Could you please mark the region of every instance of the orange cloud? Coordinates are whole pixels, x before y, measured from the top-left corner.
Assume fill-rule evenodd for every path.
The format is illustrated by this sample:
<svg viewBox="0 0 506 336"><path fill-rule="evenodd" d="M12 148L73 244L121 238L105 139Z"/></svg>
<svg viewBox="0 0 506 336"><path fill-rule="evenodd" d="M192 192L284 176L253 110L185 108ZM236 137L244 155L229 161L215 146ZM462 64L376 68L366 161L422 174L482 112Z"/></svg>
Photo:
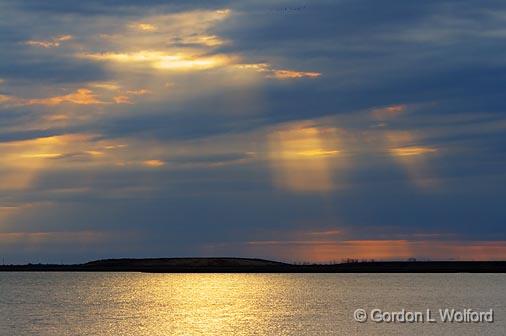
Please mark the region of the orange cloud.
<svg viewBox="0 0 506 336"><path fill-rule="evenodd" d="M51 48L58 47L62 44L60 43L73 39L73 36L69 35L61 35L48 40L29 40L24 43L31 46L32 46L44 48Z"/></svg>
<svg viewBox="0 0 506 336"><path fill-rule="evenodd" d="M6 103L12 100L12 97L11 96L3 95L0 94L0 103Z"/></svg>
<svg viewBox="0 0 506 336"><path fill-rule="evenodd" d="M5 244L25 244L31 246L42 244L61 243L81 243L86 244L104 241L108 236L108 234L104 232L94 231L78 231L76 232L0 232L0 243Z"/></svg>
<svg viewBox="0 0 506 336"><path fill-rule="evenodd" d="M80 88L75 91L69 94L44 98L31 98L29 99L12 96L0 95L0 104L23 105L39 105L52 106L59 105L65 103L69 103L81 105L106 104L102 101L89 89L85 88Z"/></svg>
<svg viewBox="0 0 506 336"><path fill-rule="evenodd" d="M284 69L276 69L272 68L270 64L266 63L255 63L253 64L238 64L235 66L239 69L257 71L255 72L265 73L268 78L274 78L282 80L290 79L309 78L316 78L321 76L321 73L317 72L307 72L299 71Z"/></svg>
<svg viewBox="0 0 506 336"><path fill-rule="evenodd" d="M390 153L394 156L413 156L420 155L437 152L437 149L429 147L419 146L406 146L404 147L392 148L390 149Z"/></svg>
<svg viewBox="0 0 506 336"><path fill-rule="evenodd" d="M154 160L149 160L143 161L143 165L144 165L151 168L156 168L161 167L165 165L165 162L161 160L160 160L152 159Z"/></svg>
<svg viewBox="0 0 506 336"><path fill-rule="evenodd" d="M50 97L50 98L29 99L24 101L22 105L44 105L51 106L58 105L64 103L71 103L83 105L98 104L103 104L103 102L96 98L96 97L91 90L85 88L81 88L76 91L72 93L66 95Z"/></svg>
<svg viewBox="0 0 506 336"><path fill-rule="evenodd" d="M274 70L273 75L275 78L280 79L288 79L309 78L316 78L322 75L318 72L305 72L290 70Z"/></svg>

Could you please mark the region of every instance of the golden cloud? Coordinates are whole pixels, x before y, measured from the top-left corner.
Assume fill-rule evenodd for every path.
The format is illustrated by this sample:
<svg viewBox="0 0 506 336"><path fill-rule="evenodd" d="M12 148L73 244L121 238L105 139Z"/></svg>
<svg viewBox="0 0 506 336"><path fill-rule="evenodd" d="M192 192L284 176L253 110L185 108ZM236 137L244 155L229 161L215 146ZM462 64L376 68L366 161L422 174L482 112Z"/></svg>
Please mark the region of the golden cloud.
<svg viewBox="0 0 506 336"><path fill-rule="evenodd" d="M109 98L106 100L99 99L97 95L91 90L87 88L80 88L75 91L68 94L43 98L31 98L29 99L12 96L0 95L0 104L6 104L26 106L33 105L55 106L66 103L70 103L80 105L88 105L109 104L113 103L120 104L132 104L129 96L141 96L146 95L151 92L145 89L127 90L124 94L120 94ZM104 89L110 91L119 91L120 87L116 84L100 83L96 83L91 85L91 86ZM59 115L54 120L65 116ZM52 118L48 116L48 120Z"/></svg>
<svg viewBox="0 0 506 336"><path fill-rule="evenodd" d="M157 29L158 28L154 25L149 23L138 22L140 23L134 23L129 26L132 28L140 31L149 32L156 31Z"/></svg>
<svg viewBox="0 0 506 336"><path fill-rule="evenodd" d="M390 153L395 156L414 156L437 152L437 149L429 147L419 146L405 146L407 147L390 148Z"/></svg>
<svg viewBox="0 0 506 336"><path fill-rule="evenodd" d="M109 61L123 63L143 64L156 69L178 71L205 70L222 66L232 62L233 57L224 55L201 56L181 53L170 54L160 51L154 51L146 50L129 53L116 53L112 52L98 53L89 53L80 55L81 57L98 61Z"/></svg>
<svg viewBox="0 0 506 336"><path fill-rule="evenodd" d="M95 96L91 90L84 88L79 88L75 92L65 95L57 96L46 98L30 99L22 101L22 105L43 105L52 106L61 104L66 103L72 103L81 105L102 104L104 103Z"/></svg>

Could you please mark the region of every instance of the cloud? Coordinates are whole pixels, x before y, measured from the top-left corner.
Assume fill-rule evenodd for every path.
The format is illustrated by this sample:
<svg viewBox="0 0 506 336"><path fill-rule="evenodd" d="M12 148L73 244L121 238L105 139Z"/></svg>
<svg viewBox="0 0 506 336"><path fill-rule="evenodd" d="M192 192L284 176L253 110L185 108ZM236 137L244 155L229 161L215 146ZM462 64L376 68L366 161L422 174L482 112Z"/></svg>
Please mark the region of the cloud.
<svg viewBox="0 0 506 336"><path fill-rule="evenodd" d="M117 96L113 97L115 103L120 104L132 104L129 97L127 96L121 95L123 96Z"/></svg>
<svg viewBox="0 0 506 336"><path fill-rule="evenodd" d="M22 104L31 105L46 105L50 106L57 105L64 103L71 103L83 105L98 104L103 104L103 102L97 99L91 90L83 88L81 88L72 93L60 96L56 96L48 98L32 99L27 100Z"/></svg>
<svg viewBox="0 0 506 336"><path fill-rule="evenodd" d="M155 8L167 10L182 11L192 10L197 8L201 9L216 8L221 8L225 4L229 3L229 1L216 1L210 2L201 0L193 1L178 0L168 3L162 0L149 0L141 3L133 0L125 0L113 1L113 3L93 0L82 3L70 3L64 0L56 0L51 3L42 3L36 0L29 0L21 3L11 0L9 0L11 5L26 11L56 15L67 14L87 16L90 15L105 15L103 14L122 16L122 15L133 16L144 10L149 10Z"/></svg>
<svg viewBox="0 0 506 336"><path fill-rule="evenodd" d="M371 115L379 120L386 120L400 116L401 114L406 112L406 108L408 108L404 105L393 105L386 107L382 108L374 109L371 111Z"/></svg>
<svg viewBox="0 0 506 336"><path fill-rule="evenodd" d="M60 46L62 42L68 41L73 39L74 38L70 35L61 35L48 40L29 40L25 42L26 45L45 48L53 48L58 47Z"/></svg>
<svg viewBox="0 0 506 336"><path fill-rule="evenodd" d="M148 167L152 168L156 168L161 167L165 165L165 162L161 160L153 159L149 160L147 160L143 161L143 164Z"/></svg>
<svg viewBox="0 0 506 336"><path fill-rule="evenodd" d="M437 149L428 147L412 146L409 146L405 147L391 148L390 151L392 155L401 157L406 156L414 156L437 152Z"/></svg>
<svg viewBox="0 0 506 336"><path fill-rule="evenodd" d="M314 1L301 8L285 1L113 1L5 1L0 6L5 17L0 24L0 143L2 155L0 205L40 204L1 217L4 232L78 232L113 231L118 238L125 232L139 232L127 253L161 255L203 253L205 246L224 244L224 253L259 255L269 246L269 257L280 257L281 250L270 245L288 246L284 253L310 258L310 250L322 252L314 258L348 255L360 257L362 250L386 257L420 255L433 250L435 255L469 255L485 248L489 257L502 251L499 240L505 239L503 211L505 147L504 87L506 83L504 36L505 4L494 0L476 4L470 1L379 2L374 0ZM107 235L104 241L85 247L81 256L125 252ZM51 250L46 243L39 255L63 252L63 246ZM28 246L17 238L18 251ZM429 242L431 235L439 235L438 242Z"/></svg>
<svg viewBox="0 0 506 336"><path fill-rule="evenodd" d="M230 62L230 57L223 55L215 55L207 57L198 57L194 55L168 54L158 51L141 51L133 53L99 53L101 54L92 53L84 54L79 56L87 59L99 61L109 61L123 63L144 64L155 69L179 71L204 70L222 66Z"/></svg>
<svg viewBox="0 0 506 336"><path fill-rule="evenodd" d="M130 25L133 29L135 29L146 32L152 32L157 30L157 27L154 25L148 23L144 23L140 22L138 23L134 23Z"/></svg>
<svg viewBox="0 0 506 336"><path fill-rule="evenodd" d="M46 98L35 98L27 99L18 97L10 96L0 96L0 103L25 106L36 105L54 106L66 103L69 103L81 105L89 105L104 104L104 102L100 101L92 91L88 89L84 88L80 88L74 92L67 94L58 96L54 96Z"/></svg>
<svg viewBox="0 0 506 336"><path fill-rule="evenodd" d="M238 64L236 67L239 69L252 70L258 72L263 73L269 78L274 78L282 80L290 79L309 78L316 78L321 76L321 73L317 72L309 72L290 70L285 69L283 70L277 69L273 69L270 64L264 63L259 63L255 64Z"/></svg>
<svg viewBox="0 0 506 336"><path fill-rule="evenodd" d="M322 74L321 73L315 72L304 72L289 70L275 70L274 73L274 77L280 79L288 79L303 78L305 77L310 78L314 78L318 77Z"/></svg>
<svg viewBox="0 0 506 336"><path fill-rule="evenodd" d="M101 100L93 90L86 88L78 88L72 93L44 98L23 98L14 96L0 95L0 103L9 106L31 106L35 105L50 106L55 106L68 103L79 105L98 105L115 103L116 104L133 104L131 97L148 95L149 91L144 89L132 90L126 90L125 92L121 92L120 88L109 84L97 83L90 86L111 91L115 91L121 95L112 95L108 101ZM60 119L52 117L60 117L57 115L53 115L50 119L55 120Z"/></svg>

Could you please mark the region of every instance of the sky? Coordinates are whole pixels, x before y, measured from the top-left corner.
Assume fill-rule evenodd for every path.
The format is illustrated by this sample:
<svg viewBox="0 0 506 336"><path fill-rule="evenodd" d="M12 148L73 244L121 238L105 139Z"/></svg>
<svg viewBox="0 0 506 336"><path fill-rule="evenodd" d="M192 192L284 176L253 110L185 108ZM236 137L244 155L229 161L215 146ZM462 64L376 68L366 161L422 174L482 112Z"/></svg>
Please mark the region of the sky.
<svg viewBox="0 0 506 336"><path fill-rule="evenodd" d="M73 263L102 258L131 257L238 256L301 262L333 262L349 258L387 260L502 260L506 259L506 99L506 3L501 0L446 0L408 1L400 0L264 1L130 0L78 1L0 0L0 256L8 263Z"/></svg>

